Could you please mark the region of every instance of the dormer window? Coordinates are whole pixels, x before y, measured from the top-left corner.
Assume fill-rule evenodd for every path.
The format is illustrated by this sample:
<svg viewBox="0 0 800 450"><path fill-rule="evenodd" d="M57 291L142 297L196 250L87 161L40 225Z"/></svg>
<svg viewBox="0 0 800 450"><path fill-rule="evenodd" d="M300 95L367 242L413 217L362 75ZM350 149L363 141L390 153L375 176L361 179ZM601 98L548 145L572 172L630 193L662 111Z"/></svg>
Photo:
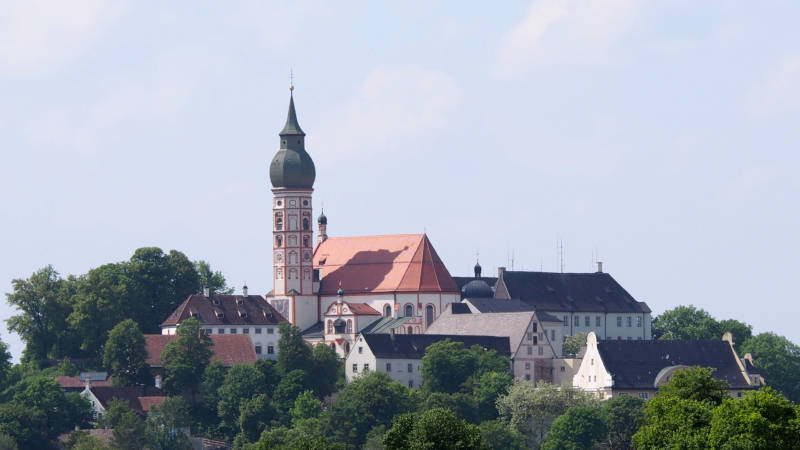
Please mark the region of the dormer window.
<svg viewBox="0 0 800 450"><path fill-rule="evenodd" d="M236 304L238 305L242 305L243 303L243 298L240 297L236 299Z"/></svg>
<svg viewBox="0 0 800 450"><path fill-rule="evenodd" d="M238 313L241 318L247 318L247 312L240 310L239 309Z"/></svg>
<svg viewBox="0 0 800 450"><path fill-rule="evenodd" d="M217 318L224 318L224 312L220 311L215 311L215 314Z"/></svg>
<svg viewBox="0 0 800 450"><path fill-rule="evenodd" d="M220 305L220 301L216 298L213 298L212 300L212 304L216 305Z"/></svg>

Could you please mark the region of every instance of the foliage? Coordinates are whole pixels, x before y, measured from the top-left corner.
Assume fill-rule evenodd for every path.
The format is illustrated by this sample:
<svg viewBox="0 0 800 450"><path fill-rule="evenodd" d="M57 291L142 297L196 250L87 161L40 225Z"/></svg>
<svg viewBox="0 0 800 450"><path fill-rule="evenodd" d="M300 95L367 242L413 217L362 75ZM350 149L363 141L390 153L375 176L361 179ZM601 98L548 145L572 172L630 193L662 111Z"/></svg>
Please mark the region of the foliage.
<svg viewBox="0 0 800 450"><path fill-rule="evenodd" d="M238 421L240 417L240 407L243 401L260 394L265 394L264 389L265 382L263 374L251 364L237 364L230 368L225 375L223 383L218 392L218 413L221 420L221 427L228 430L233 434L240 428Z"/></svg>
<svg viewBox="0 0 800 450"><path fill-rule="evenodd" d="M638 397L630 396L616 396L603 402L602 407L602 417L608 432L605 438L604 444L605 448L622 450L631 448L631 439L638 429L644 420L644 401Z"/></svg>
<svg viewBox="0 0 800 450"><path fill-rule="evenodd" d="M587 338L587 332L580 332L572 335L567 336L562 346L562 352L565 357L577 355L580 352L581 348L586 346Z"/></svg>
<svg viewBox="0 0 800 450"><path fill-rule="evenodd" d="M22 405L11 403L0 404L0 434L7 435L14 439L17 445L23 449L39 449L48 447L48 440L54 437L49 433L47 419L44 412L39 410Z"/></svg>
<svg viewBox="0 0 800 450"><path fill-rule="evenodd" d="M311 356L312 372L314 376L310 378L311 387L318 398L323 398L334 392L338 384L343 384L344 380L344 374L343 363L334 350L327 345L320 343L313 347Z"/></svg>
<svg viewBox="0 0 800 450"><path fill-rule="evenodd" d="M18 450L18 447L13 437L7 434L0 434L0 450Z"/></svg>
<svg viewBox="0 0 800 450"><path fill-rule="evenodd" d="M479 426L480 432L484 439L493 449L516 450L522 450L526 449L524 439L519 433L496 420L482 422Z"/></svg>
<svg viewBox="0 0 800 450"><path fill-rule="evenodd" d="M541 446L542 450L549 450L568 449L572 450L589 449L606 436L608 432L599 407L582 407L578 406L568 409L566 413L557 418L552 425L546 439Z"/></svg>
<svg viewBox="0 0 800 450"><path fill-rule="evenodd" d="M722 333L719 324L709 313L702 309L698 309L692 305L687 306L680 306L664 312L652 320L652 333L654 339L670 340L677 339L688 340L721 339Z"/></svg>
<svg viewBox="0 0 800 450"><path fill-rule="evenodd" d="M293 425L302 420L319 417L322 411L322 402L315 398L313 392L309 390L306 390L296 397L294 404L290 411L292 421Z"/></svg>
<svg viewBox="0 0 800 450"><path fill-rule="evenodd" d="M500 374L509 373L509 361L494 350L485 350L479 346L475 345L465 350L463 343L446 339L428 346L422 359L423 388L428 392L442 392L446 393L469 392L481 384L477 382L484 374L492 372Z"/></svg>
<svg viewBox="0 0 800 450"><path fill-rule="evenodd" d="M284 375L294 370L302 370L308 372L312 367L312 361L311 348L303 339L301 330L297 327L285 322L279 326L280 336L278 343L278 351L277 368L280 374Z"/></svg>
<svg viewBox="0 0 800 450"><path fill-rule="evenodd" d="M679 370L673 375L669 382L661 387L657 395L662 396L671 396L708 403L715 406L721 403L723 399L729 397L727 392L728 386L727 382L713 378L714 369L699 367L691 367L685 369Z"/></svg>
<svg viewBox="0 0 800 450"><path fill-rule="evenodd" d="M742 344L752 337L752 326L740 321L732 319L727 319L719 322L720 329L721 333L730 332L733 338L735 348L738 353L741 349Z"/></svg>
<svg viewBox="0 0 800 450"><path fill-rule="evenodd" d="M200 285L206 288L208 288L211 295L220 294L231 294L235 291L232 287L228 287L224 275L219 271L213 271L208 262L201 260L194 262L194 267L199 277Z"/></svg>
<svg viewBox="0 0 800 450"><path fill-rule="evenodd" d="M116 448L133 450L143 448L144 421L129 407L127 401L112 398L105 412L98 422L98 426L106 428L111 428L113 431L113 443Z"/></svg>
<svg viewBox="0 0 800 450"><path fill-rule="evenodd" d="M103 365L113 377L112 381L115 386L130 386L147 383L149 379L149 368L146 362L147 356L146 346L144 337L137 323L130 319L126 319L118 324L109 332L109 336L104 347Z"/></svg>
<svg viewBox="0 0 800 450"><path fill-rule="evenodd" d="M33 375L25 378L10 389L8 393L13 393L13 399L11 403L16 406L24 406L41 413L45 420L47 427L44 435L49 438L53 438L64 432L77 426L87 426L92 416L90 403L76 393L64 394L53 378L45 375Z"/></svg>
<svg viewBox="0 0 800 450"><path fill-rule="evenodd" d="M193 403L200 386L204 372L212 354L210 338L201 331L200 322L193 318L190 318L181 322L177 329L178 338L169 342L162 353L161 358L163 362L165 372L164 387L170 394L188 394Z"/></svg>
<svg viewBox="0 0 800 450"><path fill-rule="evenodd" d="M451 411L446 409L436 408L417 414L413 413L400 415L394 419L392 428L386 433L383 442L386 450L427 449L465 449L490 449L488 443L484 440L478 427L467 423L459 418Z"/></svg>
<svg viewBox="0 0 800 450"><path fill-rule="evenodd" d="M262 432L271 421L277 416L277 412L272 404L266 394L259 394L251 398L243 400L239 409L240 413L238 420L240 432L248 442L256 441Z"/></svg>
<svg viewBox="0 0 800 450"><path fill-rule="evenodd" d="M284 420L288 420L288 414L290 410L294 405L295 401L299 394L308 389L309 383L309 374L303 370L295 369L284 375L276 388L273 398L275 405L281 416Z"/></svg>
<svg viewBox="0 0 800 450"><path fill-rule="evenodd" d="M0 340L0 392L2 392L7 386L10 371L12 367L11 360L11 355L8 349L7 344Z"/></svg>
<svg viewBox="0 0 800 450"><path fill-rule="evenodd" d="M71 450L110 450L113 448L106 444L101 438L91 435L85 431L76 430L71 433L64 447Z"/></svg>
<svg viewBox="0 0 800 450"><path fill-rule="evenodd" d="M266 393L270 396L272 396L280 380L280 375L277 370L275 362L267 359L258 359L253 366L261 372L265 380L264 391Z"/></svg>
<svg viewBox="0 0 800 450"><path fill-rule="evenodd" d="M182 397L168 397L162 404L151 407L145 425L145 439L150 449L155 450L192 449L186 432L191 420L188 405Z"/></svg>
<svg viewBox="0 0 800 450"><path fill-rule="evenodd" d="M755 392L746 394L743 399L727 399L713 411L709 437L712 448L776 449L800 449L800 409L775 390L767 387Z"/></svg>
<svg viewBox="0 0 800 450"><path fill-rule="evenodd" d="M767 384L782 392L788 399L796 403L800 403L800 378L798 374L800 370L800 346L793 343L786 338L772 333L761 333L747 340L741 347L743 353L751 353L754 358L754 363L765 380Z"/></svg>
<svg viewBox="0 0 800 450"><path fill-rule="evenodd" d="M348 384L339 392L337 400L326 412L327 419L336 427L330 431L336 441L344 442L350 445L359 446L363 443L367 433L374 427L380 425L388 426L392 424L392 420L395 415L410 412L412 408L411 396L408 388L394 381L385 373L376 371L367 373Z"/></svg>
<svg viewBox="0 0 800 450"><path fill-rule="evenodd" d="M573 387L566 385L560 387L547 383L541 383L535 388L531 382L516 379L514 383L509 389L509 394L498 398L497 405L499 416L502 422L524 436L528 445L533 446L544 438L554 420L573 406L594 406L598 405L598 400L590 394Z"/></svg>

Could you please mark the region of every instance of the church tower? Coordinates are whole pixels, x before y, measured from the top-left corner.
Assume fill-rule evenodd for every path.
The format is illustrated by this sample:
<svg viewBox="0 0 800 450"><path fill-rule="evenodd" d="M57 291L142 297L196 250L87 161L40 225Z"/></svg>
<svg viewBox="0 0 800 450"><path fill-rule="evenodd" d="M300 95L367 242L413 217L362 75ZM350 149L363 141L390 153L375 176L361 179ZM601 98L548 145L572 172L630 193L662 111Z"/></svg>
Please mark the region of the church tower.
<svg viewBox="0 0 800 450"><path fill-rule="evenodd" d="M317 306L311 304L302 306L295 303L312 303L311 298L317 299L312 290L312 265L313 237L312 204L313 184L315 180L315 169L313 161L305 149L304 141L305 135L298 123L293 97L293 87L290 87L290 100L287 118L284 128L280 133L280 147L271 162L269 171L273 195L273 236L272 240L274 273L274 287L270 301L289 321L300 326L311 320L315 323ZM298 317L299 310L314 309L314 317L307 320Z"/></svg>

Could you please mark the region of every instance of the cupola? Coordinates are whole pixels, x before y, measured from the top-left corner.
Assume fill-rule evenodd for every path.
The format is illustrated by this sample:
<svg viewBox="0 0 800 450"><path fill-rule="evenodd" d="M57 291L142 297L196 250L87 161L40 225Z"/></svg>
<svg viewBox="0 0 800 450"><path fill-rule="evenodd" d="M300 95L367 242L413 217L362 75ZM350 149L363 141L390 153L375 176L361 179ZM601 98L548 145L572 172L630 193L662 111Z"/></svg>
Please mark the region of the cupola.
<svg viewBox="0 0 800 450"><path fill-rule="evenodd" d="M305 135L298 122L293 97L293 85L291 89L289 108L286 122L283 130L279 133L280 139L280 148L272 160L269 170L271 183L274 188L284 188L311 189L315 180L315 167L312 159L305 149L304 142Z"/></svg>

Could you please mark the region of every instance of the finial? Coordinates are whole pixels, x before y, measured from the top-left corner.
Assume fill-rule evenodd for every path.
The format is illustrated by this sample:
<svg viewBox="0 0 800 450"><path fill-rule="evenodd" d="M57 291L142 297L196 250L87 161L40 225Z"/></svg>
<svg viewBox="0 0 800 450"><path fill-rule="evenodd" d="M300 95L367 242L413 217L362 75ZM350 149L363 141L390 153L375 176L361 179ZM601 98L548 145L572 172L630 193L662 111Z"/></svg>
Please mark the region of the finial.
<svg viewBox="0 0 800 450"><path fill-rule="evenodd" d="M290 67L290 84L289 89L291 94L292 93L294 89L293 81L294 77L293 71Z"/></svg>

